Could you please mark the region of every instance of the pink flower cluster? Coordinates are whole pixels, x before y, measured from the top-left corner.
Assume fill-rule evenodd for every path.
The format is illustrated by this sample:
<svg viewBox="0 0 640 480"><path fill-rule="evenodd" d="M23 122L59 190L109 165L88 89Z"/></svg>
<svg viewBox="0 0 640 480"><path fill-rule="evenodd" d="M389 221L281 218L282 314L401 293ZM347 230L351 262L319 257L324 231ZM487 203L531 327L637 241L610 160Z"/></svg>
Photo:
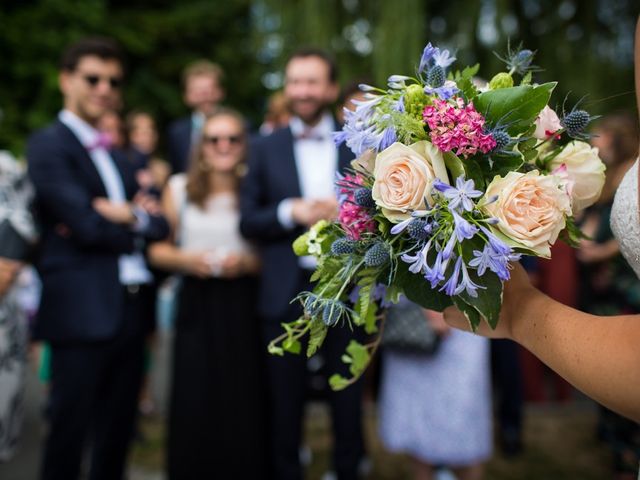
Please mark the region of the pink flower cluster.
<svg viewBox="0 0 640 480"><path fill-rule="evenodd" d="M342 227L349 237L355 240L359 240L364 232L374 232L376 227L375 222L366 208L361 207L354 202L354 190L360 185L364 184L363 178L359 175L353 175L347 174L342 180L337 183L340 198L339 215L338 219Z"/></svg>
<svg viewBox="0 0 640 480"><path fill-rule="evenodd" d="M445 152L455 150L456 155L468 156L475 154L479 151L486 153L492 150L496 145L494 138L489 134L482 132L485 120L481 114L476 111L472 103L465 105L462 98L455 98L456 105L443 100L433 99L433 105L426 106L423 112L423 118L431 130L430 135L432 141L440 150Z"/></svg>

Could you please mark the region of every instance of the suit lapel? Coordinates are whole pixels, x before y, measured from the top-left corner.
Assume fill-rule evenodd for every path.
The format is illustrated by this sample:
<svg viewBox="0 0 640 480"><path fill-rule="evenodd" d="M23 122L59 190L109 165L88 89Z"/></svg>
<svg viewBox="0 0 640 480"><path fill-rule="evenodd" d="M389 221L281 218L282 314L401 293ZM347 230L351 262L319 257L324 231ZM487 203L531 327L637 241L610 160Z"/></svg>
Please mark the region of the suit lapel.
<svg viewBox="0 0 640 480"><path fill-rule="evenodd" d="M290 190L287 194L288 197L300 197L302 196L301 192L300 179L295 157L294 144L294 139L291 131L289 127L282 130L282 135L280 139L281 145L276 151L282 152L281 159L281 168L280 173L283 177L284 183Z"/></svg>
<svg viewBox="0 0 640 480"><path fill-rule="evenodd" d="M85 176L93 190L100 196L107 196L107 192L100 176L88 152L75 135L64 123L58 121L57 126L63 144L69 149L76 164L80 170Z"/></svg>

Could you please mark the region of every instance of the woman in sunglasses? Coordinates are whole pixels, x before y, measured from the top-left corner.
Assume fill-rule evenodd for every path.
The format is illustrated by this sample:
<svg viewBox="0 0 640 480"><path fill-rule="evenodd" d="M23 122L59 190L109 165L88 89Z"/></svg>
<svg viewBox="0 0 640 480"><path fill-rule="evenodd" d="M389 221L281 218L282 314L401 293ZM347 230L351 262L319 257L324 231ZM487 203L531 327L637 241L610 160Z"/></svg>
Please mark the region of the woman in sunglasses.
<svg viewBox="0 0 640 480"><path fill-rule="evenodd" d="M174 344L173 367L169 420L168 465L170 479L201 478L231 478L240 471L247 478L260 478L264 473L263 415L261 409L263 379L261 374L262 356L259 340L259 323L255 312L258 258L253 249L239 234L238 186L243 172L246 153L245 120L234 110L220 109L205 121L201 141L196 149L187 173L172 176L164 193L163 204L172 228L172 240L151 245L150 260L157 267L182 274L182 284L178 299ZM245 462L249 451L253 461Z"/></svg>

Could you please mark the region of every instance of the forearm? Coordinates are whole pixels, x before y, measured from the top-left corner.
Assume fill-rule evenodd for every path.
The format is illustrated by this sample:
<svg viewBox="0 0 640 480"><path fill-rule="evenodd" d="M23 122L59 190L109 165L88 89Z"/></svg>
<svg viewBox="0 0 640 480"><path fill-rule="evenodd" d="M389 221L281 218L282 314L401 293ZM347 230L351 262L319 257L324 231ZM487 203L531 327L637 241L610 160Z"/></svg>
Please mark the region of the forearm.
<svg viewBox="0 0 640 480"><path fill-rule="evenodd" d="M511 336L577 388L606 406L636 420L640 420L640 350L636 347L640 339L640 316L598 317L578 311L557 302L533 289L516 305Z"/></svg>
<svg viewBox="0 0 640 480"><path fill-rule="evenodd" d="M149 246L148 255L149 261L151 265L162 270L173 272L186 273L188 272L191 258L190 254L181 250L174 245L168 242L157 242Z"/></svg>

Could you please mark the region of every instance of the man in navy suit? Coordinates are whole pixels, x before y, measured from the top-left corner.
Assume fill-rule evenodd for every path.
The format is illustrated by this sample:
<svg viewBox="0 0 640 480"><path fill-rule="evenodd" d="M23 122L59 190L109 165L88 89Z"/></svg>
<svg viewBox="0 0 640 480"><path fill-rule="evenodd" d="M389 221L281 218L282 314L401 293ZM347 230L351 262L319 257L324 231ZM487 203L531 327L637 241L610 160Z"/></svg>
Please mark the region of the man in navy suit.
<svg viewBox="0 0 640 480"><path fill-rule="evenodd" d="M50 343L52 351L51 368L52 375L48 411L49 430L46 438L41 471L41 479L73 480L78 478L85 445L92 446L90 480L117 480L123 478L127 452L132 435L143 368L144 339L151 322L153 301L151 286L152 276L145 264L143 249L146 242L167 237L168 226L153 200L138 193L131 162L108 148L107 141L95 128L103 112L118 106L123 75L121 55L116 43L108 39L91 38L82 40L65 50L60 66L59 83L64 99L64 107L57 120L31 137L27 147L28 172L35 188L42 231L39 257L36 262L43 284L41 304L35 327L35 336Z"/></svg>
<svg viewBox="0 0 640 480"><path fill-rule="evenodd" d="M224 74L222 69L217 65L206 60L200 60L188 66L183 72L184 102L193 111L190 115L174 121L168 128L167 135L168 159L174 173L181 173L187 170L193 147L198 140L206 117L215 111L225 95L222 83Z"/></svg>
<svg viewBox="0 0 640 480"><path fill-rule="evenodd" d="M330 133L338 129L328 107L335 101L338 91L336 68L331 57L321 50L307 49L296 52L286 64L284 91L293 114L290 125L256 141L250 151L249 168L241 192L241 231L246 237L257 241L261 247L263 266L259 310L263 318L265 345L282 332L281 323L295 320L302 312L299 304L290 302L301 291L310 289L310 275L314 268L313 259L296 257L291 249L293 240L320 219L334 219L338 210L334 188L335 174L348 166L354 155L345 148L336 148ZM267 360L270 390L272 460L275 478L279 480L301 480L303 476L299 456L307 379L306 356L302 355L272 356ZM333 418L335 444L332 464L340 480L357 478L358 467L363 454L361 415L361 386L359 382L346 390L328 394ZM340 359L352 333L348 329L334 328L328 334L323 349L328 373L344 372Z"/></svg>

